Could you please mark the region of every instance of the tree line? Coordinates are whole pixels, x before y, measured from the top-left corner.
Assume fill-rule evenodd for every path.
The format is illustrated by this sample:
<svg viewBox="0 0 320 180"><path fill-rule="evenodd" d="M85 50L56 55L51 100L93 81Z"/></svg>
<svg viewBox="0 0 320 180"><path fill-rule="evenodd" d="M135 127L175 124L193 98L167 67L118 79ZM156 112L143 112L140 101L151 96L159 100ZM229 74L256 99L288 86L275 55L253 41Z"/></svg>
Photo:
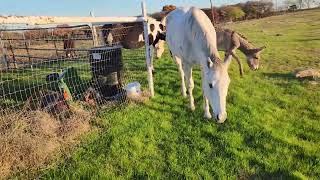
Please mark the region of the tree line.
<svg viewBox="0 0 320 180"><path fill-rule="evenodd" d="M244 3L240 3L232 5L227 5L219 7L213 7L213 9L209 8L202 9L214 23L229 22L243 20L254 19L266 17L274 15L278 13L277 11L294 11L298 9L303 9L315 7L320 6L320 1L318 5L316 2L320 0L285 0L284 4L283 4L281 9L278 7L277 0L275 6L272 1L266 0L261 0L259 1L248 1ZM169 12L177 8L173 5L167 5L162 8L162 12ZM163 13L155 13L153 17L160 20L162 16L163 18ZM212 14L213 12L214 19L212 19Z"/></svg>
<svg viewBox="0 0 320 180"><path fill-rule="evenodd" d="M249 1L245 3L240 3L232 5L228 5L219 7L213 7L212 11L211 8L202 9L208 16L208 17L216 23L223 22L235 21L240 20L250 19L266 17L271 15L273 11L273 3L269 1ZM176 7L173 5L167 5L163 7L162 11L166 12L174 10ZM212 12L214 16L214 19L212 19Z"/></svg>

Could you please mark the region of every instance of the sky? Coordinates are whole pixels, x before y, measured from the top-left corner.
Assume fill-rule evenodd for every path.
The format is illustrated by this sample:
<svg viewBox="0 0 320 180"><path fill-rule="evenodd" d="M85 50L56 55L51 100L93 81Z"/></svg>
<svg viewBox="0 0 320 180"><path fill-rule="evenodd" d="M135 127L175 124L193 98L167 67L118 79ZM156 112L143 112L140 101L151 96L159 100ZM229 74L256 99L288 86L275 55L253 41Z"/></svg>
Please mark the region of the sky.
<svg viewBox="0 0 320 180"><path fill-rule="evenodd" d="M48 16L88 16L90 11L93 9L95 16L126 16L141 15L141 0L0 0L0 15L10 15L33 16L41 16L39 15ZM169 4L173 4L177 6L196 6L201 8L204 7L210 7L210 0L145 0L147 7L147 12L150 13L156 12L161 10L163 6ZM213 0L214 6L219 6L225 4L233 4L244 0Z"/></svg>

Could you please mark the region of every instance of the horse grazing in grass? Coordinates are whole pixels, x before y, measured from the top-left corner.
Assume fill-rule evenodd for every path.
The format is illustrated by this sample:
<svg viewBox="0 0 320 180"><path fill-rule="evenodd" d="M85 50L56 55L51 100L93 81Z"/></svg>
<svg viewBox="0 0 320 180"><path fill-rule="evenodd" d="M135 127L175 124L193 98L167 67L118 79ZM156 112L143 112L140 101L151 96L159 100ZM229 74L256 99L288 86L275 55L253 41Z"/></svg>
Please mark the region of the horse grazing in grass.
<svg viewBox="0 0 320 180"><path fill-rule="evenodd" d="M223 62L220 58L217 47L217 42L215 29L209 19L203 11L194 7L177 9L169 13L166 19L166 40L170 50L175 60L178 65L182 81L182 92L185 97L186 95L186 89L184 86L186 80L190 103L191 110L195 109L193 94L194 82L192 76L192 69L194 65L200 65L202 73L202 86L204 97L204 102L205 118L209 119L212 117L210 112L209 103L210 103L218 123L222 123L227 119L226 104L226 100L230 79L228 73L228 67L233 56L229 56Z"/></svg>
<svg viewBox="0 0 320 180"><path fill-rule="evenodd" d="M261 51L265 48L265 46L258 48L254 47L245 37L229 29L216 28L217 40L218 51L224 51L226 55L227 56L232 55L236 60L239 66L240 75L243 76L244 73L242 64L240 60L236 55L236 50L238 49L246 56L248 65L252 70L257 70L259 67L259 63L260 55Z"/></svg>

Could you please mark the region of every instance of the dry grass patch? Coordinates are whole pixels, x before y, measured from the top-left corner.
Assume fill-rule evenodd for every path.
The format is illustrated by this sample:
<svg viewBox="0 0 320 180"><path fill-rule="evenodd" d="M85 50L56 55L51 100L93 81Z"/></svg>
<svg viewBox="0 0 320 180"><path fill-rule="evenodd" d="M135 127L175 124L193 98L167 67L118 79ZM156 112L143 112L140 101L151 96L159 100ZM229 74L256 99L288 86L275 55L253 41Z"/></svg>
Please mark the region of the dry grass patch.
<svg viewBox="0 0 320 180"><path fill-rule="evenodd" d="M150 96L151 98L151 93L148 91L142 91L140 95L136 96L135 95L129 96L127 96L128 100L131 102L140 103L144 103L149 100Z"/></svg>
<svg viewBox="0 0 320 180"><path fill-rule="evenodd" d="M76 107L72 107L72 114L70 118L62 120L58 120L54 118L47 113L42 111L38 111L15 113L9 113L6 115L0 117L0 177L7 177L14 174L14 173L30 175L36 170L44 167L49 164L52 159L61 152L62 152L71 145L76 144L79 139L78 137L82 134L90 130L90 125L91 113Z"/></svg>

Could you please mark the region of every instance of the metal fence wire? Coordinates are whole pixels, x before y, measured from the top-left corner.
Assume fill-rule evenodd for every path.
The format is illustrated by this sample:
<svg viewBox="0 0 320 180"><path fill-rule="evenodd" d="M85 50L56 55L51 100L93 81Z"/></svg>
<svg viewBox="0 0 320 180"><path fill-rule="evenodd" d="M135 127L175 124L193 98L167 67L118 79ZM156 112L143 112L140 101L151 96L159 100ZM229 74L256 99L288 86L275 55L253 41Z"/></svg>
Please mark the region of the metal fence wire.
<svg viewBox="0 0 320 180"><path fill-rule="evenodd" d="M60 25L52 27L14 28L0 29L0 36L0 115L9 111L15 110L45 110L53 114L57 114L68 108L69 102L80 102L87 106L96 108L111 104L117 104L125 102L127 97L123 87L128 84L136 81L140 83L143 89L147 89L148 84L147 79L145 45L138 42L135 49L124 49L122 45L129 31L135 28L143 29L143 23L123 23L121 24L115 24L97 25L94 27L98 35L93 35L92 28L87 25L67 26L69 25ZM95 37L99 42L100 46L95 46Z"/></svg>

